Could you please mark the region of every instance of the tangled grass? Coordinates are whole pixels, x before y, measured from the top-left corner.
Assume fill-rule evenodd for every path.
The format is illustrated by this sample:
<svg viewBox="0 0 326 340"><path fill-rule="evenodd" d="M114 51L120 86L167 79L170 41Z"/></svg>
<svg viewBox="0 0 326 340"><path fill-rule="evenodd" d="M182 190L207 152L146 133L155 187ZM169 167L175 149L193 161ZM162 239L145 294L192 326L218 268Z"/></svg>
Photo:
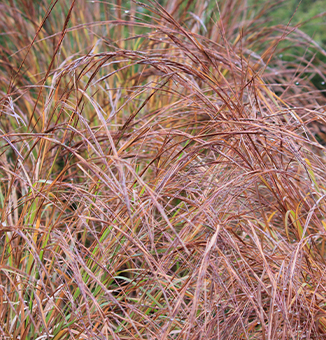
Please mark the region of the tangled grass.
<svg viewBox="0 0 326 340"><path fill-rule="evenodd" d="M326 334L325 250L326 224L325 150L324 146L325 98L323 89L317 89L310 80L317 75L325 82L325 65L316 59L316 53L326 55L324 50L295 27L281 25L268 29L261 17L272 8L251 8L242 0L200 1L140 2L64 0L13 1L5 0L0 4L1 55L0 64L0 202L1 206L0 335L3 339L213 339L324 339ZM287 55L289 45L306 49L302 57Z"/></svg>

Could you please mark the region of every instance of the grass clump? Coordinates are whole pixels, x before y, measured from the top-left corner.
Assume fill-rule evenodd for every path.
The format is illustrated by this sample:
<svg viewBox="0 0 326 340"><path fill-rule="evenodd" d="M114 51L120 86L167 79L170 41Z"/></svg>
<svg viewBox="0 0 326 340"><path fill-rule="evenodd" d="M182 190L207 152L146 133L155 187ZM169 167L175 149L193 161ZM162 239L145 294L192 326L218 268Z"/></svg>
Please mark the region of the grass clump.
<svg viewBox="0 0 326 340"><path fill-rule="evenodd" d="M243 1L198 2L190 1L145 2L65 1L5 1L0 6L1 45L0 86L1 137L0 142L1 266L0 274L1 336L16 339L320 339L326 335L325 252L326 221L325 216L324 92L310 82L314 76L325 78L325 67L314 58L321 48L288 25L267 28L262 19L269 7L254 11ZM279 45L282 40L306 51L301 58L279 58L289 50Z"/></svg>

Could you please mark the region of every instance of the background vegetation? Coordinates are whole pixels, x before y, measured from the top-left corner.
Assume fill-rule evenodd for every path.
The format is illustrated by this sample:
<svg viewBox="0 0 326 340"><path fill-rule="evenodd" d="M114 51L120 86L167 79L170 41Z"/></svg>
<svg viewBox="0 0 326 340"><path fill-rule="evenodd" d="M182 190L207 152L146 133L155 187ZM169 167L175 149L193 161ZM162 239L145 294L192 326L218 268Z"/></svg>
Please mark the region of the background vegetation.
<svg viewBox="0 0 326 340"><path fill-rule="evenodd" d="M0 239L0 336L5 339L321 339L326 336L325 247L326 228L325 207L325 68L322 30L316 29L315 40L296 26L278 18L274 3L237 0L205 1L123 1L5 0L0 3L0 196L1 216Z"/></svg>

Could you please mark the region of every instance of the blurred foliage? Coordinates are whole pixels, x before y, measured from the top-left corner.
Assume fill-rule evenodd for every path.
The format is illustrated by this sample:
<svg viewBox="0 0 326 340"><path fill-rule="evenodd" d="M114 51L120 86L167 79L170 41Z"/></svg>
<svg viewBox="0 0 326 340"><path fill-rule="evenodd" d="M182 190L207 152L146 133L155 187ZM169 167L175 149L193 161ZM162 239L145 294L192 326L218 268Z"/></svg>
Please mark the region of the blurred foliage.
<svg viewBox="0 0 326 340"><path fill-rule="evenodd" d="M279 56L283 61L292 63L299 57L305 56L308 59L313 60L313 64L317 66L326 62L326 0L287 0L275 1L274 4L269 1L263 0L248 0L248 8L252 11L252 15L255 15L263 9L268 9L262 12L261 20L264 20L266 26L275 26L284 27L288 26L293 29L296 25L304 35L306 33L306 40L312 39L320 46L319 51L307 55L307 46L291 45L291 39L280 41L279 48L284 49L284 53ZM319 89L324 89L325 82L323 78L320 74L315 74L310 77L313 84ZM307 72L306 75L310 76Z"/></svg>
<svg viewBox="0 0 326 340"><path fill-rule="evenodd" d="M287 25L289 22L291 27L304 22L307 22L300 27L302 31L314 39L317 43L322 45L324 49L326 45L326 0L302 0L301 2L297 0L285 0L283 1L276 1L274 6L271 10L264 14L264 18L268 18L268 22L271 26L280 24ZM261 0L249 0L248 5L253 6L258 9L265 5L270 5L271 1ZM315 16L319 17L314 18Z"/></svg>

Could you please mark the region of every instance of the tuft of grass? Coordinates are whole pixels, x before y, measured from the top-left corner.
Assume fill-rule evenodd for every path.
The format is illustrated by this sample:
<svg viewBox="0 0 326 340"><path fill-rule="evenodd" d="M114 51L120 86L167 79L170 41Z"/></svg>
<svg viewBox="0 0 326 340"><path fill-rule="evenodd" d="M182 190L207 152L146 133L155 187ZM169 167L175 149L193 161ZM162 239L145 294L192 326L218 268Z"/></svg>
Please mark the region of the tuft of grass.
<svg viewBox="0 0 326 340"><path fill-rule="evenodd" d="M0 238L0 335L5 339L270 339L321 339L326 335L325 252L326 225L324 129L325 119L325 91L314 86L311 81L316 75L325 80L325 66L315 55L325 51L291 24L266 27L264 20L271 7L251 8L242 0L140 2L64 0L13 1L5 0L0 5L0 135L0 197L1 215ZM286 54L295 47L305 52L301 57Z"/></svg>

